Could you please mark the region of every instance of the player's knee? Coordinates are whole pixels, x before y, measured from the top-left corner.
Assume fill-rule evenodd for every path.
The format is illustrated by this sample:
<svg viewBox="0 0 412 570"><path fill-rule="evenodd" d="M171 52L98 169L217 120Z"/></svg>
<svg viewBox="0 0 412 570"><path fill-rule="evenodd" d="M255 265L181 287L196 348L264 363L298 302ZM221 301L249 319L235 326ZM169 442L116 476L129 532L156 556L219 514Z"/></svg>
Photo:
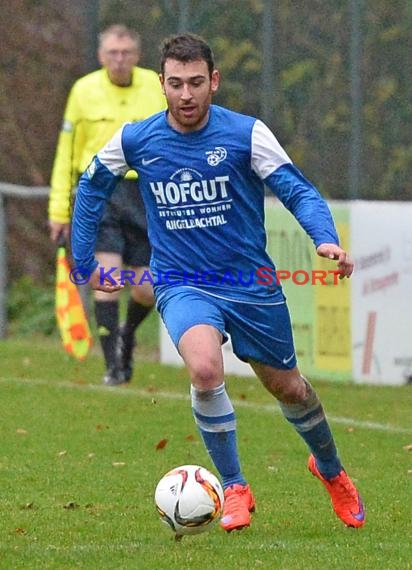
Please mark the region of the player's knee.
<svg viewBox="0 0 412 570"><path fill-rule="evenodd" d="M203 361L199 361L189 367L192 385L201 390L207 390L213 388L222 383L222 373L217 363L210 359L204 359Z"/></svg>
<svg viewBox="0 0 412 570"><path fill-rule="evenodd" d="M106 292L98 290L94 290L93 294L95 301L102 302L118 301L120 297L120 291L118 291L111 293Z"/></svg>
<svg viewBox="0 0 412 570"><path fill-rule="evenodd" d="M134 301L137 303L147 307L152 307L155 302L154 296L152 288L145 288L133 287L131 290L131 294Z"/></svg>
<svg viewBox="0 0 412 570"><path fill-rule="evenodd" d="M289 379L284 382L279 382L277 386L277 392L276 396L279 401L286 404L298 404L302 403L306 400L307 394L307 385L304 379L298 374Z"/></svg>

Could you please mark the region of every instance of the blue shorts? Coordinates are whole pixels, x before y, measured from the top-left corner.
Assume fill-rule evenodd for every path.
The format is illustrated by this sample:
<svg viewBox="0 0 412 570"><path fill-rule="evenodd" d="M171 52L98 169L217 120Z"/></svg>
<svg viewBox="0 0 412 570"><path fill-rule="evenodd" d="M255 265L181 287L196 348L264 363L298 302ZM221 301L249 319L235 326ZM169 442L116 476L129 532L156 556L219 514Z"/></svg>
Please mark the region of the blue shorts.
<svg viewBox="0 0 412 570"><path fill-rule="evenodd" d="M182 335L193 326L201 324L211 325L221 332L225 343L230 335L234 354L241 360L247 362L251 360L280 369L286 370L294 368L297 362L295 352L292 329L289 312L285 300L271 305L240 302L220 298L192 288L175 286L168 291L163 293L158 301L158 310L174 344L177 348Z"/></svg>

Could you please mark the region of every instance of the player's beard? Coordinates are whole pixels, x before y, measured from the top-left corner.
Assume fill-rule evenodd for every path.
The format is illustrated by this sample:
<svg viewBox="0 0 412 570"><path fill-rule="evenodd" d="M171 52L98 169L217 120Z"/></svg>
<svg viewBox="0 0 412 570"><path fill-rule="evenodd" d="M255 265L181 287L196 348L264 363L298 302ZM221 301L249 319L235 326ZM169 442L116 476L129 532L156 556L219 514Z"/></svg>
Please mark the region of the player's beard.
<svg viewBox="0 0 412 570"><path fill-rule="evenodd" d="M209 99L202 104L194 103L192 104L169 106L169 112L172 120L168 120L174 128L179 131L188 132L201 129L207 122L209 113L210 99Z"/></svg>

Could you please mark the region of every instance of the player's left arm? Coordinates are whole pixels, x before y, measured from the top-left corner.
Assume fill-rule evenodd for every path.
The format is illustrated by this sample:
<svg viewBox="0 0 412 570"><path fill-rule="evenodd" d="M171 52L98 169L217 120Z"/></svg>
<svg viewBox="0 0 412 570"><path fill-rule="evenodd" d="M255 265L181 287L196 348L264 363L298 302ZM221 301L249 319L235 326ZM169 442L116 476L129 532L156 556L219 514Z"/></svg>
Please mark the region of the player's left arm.
<svg viewBox="0 0 412 570"><path fill-rule="evenodd" d="M338 245L334 243L323 243L316 248L317 254L321 257L329 259L338 261L337 267L340 272L339 279L348 278L353 274L354 264L349 254L343 249Z"/></svg>
<svg viewBox="0 0 412 570"><path fill-rule="evenodd" d="M309 182L294 164L279 143L274 135L266 125L260 121L256 121L252 133L252 168L283 204L293 215L305 231L312 239L316 248L326 244L334 245L339 249L339 240L331 212L328 205L315 186Z"/></svg>

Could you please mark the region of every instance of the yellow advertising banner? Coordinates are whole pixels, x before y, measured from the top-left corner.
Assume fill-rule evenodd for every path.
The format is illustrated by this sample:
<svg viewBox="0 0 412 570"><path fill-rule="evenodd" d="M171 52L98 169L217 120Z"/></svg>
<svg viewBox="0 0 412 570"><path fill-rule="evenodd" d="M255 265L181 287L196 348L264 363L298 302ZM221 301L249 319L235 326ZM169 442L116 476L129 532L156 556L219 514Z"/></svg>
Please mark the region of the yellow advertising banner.
<svg viewBox="0 0 412 570"><path fill-rule="evenodd" d="M316 256L315 258L316 270L322 271L321 275L326 274L325 282L320 285L313 286L314 296L315 314L314 355L315 369L350 374L352 370L351 313L351 283L349 278L340 280L337 274L330 273L331 269L336 269L330 261ZM349 251L349 226L347 222L337 222L336 224L342 247Z"/></svg>
<svg viewBox="0 0 412 570"><path fill-rule="evenodd" d="M268 251L283 276L282 284L291 314L295 344L299 366L303 373L312 378L343 380L352 380L351 329L351 290L350 279L339 280L337 275L331 272L338 270L336 262L326 260L317 256L313 243L289 212L272 201L268 201L266 209L266 225L268 236ZM350 242L349 209L344 203L331 206L342 246L350 251Z"/></svg>

